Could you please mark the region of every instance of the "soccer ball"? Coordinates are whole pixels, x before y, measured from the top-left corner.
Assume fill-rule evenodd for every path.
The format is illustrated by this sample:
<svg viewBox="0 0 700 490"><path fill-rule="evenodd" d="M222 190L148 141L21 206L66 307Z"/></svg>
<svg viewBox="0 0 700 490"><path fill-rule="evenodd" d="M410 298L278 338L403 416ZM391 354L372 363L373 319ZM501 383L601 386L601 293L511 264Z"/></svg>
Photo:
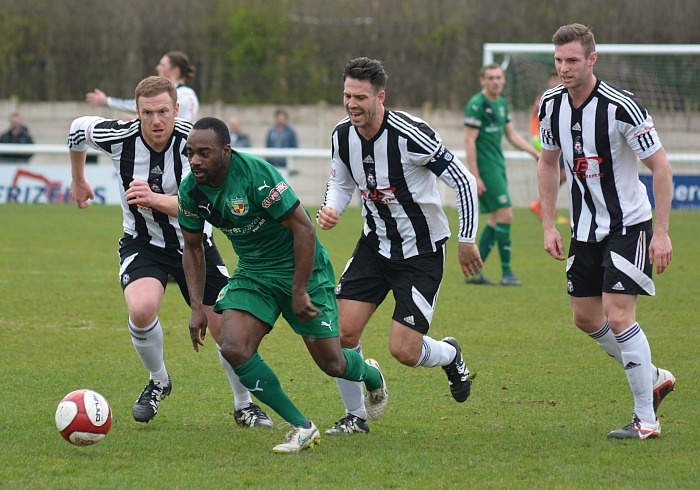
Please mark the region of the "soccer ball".
<svg viewBox="0 0 700 490"><path fill-rule="evenodd" d="M111 409L106 399L97 392L87 389L80 389L67 394L58 405L55 415L55 420L58 431L65 440L77 446L93 445L103 440L110 429L112 422L112 416Z"/></svg>

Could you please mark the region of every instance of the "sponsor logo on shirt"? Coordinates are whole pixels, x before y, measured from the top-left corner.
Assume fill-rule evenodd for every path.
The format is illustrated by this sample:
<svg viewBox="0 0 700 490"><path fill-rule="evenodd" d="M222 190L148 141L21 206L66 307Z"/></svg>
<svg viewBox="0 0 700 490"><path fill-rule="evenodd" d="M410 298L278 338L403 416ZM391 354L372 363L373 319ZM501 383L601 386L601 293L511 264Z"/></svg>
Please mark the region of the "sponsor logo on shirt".
<svg viewBox="0 0 700 490"><path fill-rule="evenodd" d="M190 217L197 217L199 216L195 213L193 213L182 207L182 206L179 202L178 207L179 211L183 216Z"/></svg>
<svg viewBox="0 0 700 490"><path fill-rule="evenodd" d="M269 208L273 203L281 200L281 193L289 189L285 182L279 182L270 192L267 197L263 200L262 205L263 208Z"/></svg>
<svg viewBox="0 0 700 490"><path fill-rule="evenodd" d="M654 130L654 126L648 126L639 131L633 136L637 137L641 136Z"/></svg>
<svg viewBox="0 0 700 490"><path fill-rule="evenodd" d="M362 191L363 198L367 200L384 204L388 204L392 202L396 201L395 192L396 188L394 187L384 188L382 189L374 187L374 188Z"/></svg>
<svg viewBox="0 0 700 490"><path fill-rule="evenodd" d="M242 227L227 228L219 227L222 232L227 235L233 235L240 234L253 233L257 232L260 228L266 221L265 219L260 217L256 217L252 222Z"/></svg>
<svg viewBox="0 0 700 490"><path fill-rule="evenodd" d="M476 127L481 127L481 122L479 119L471 117L466 117L463 124Z"/></svg>
<svg viewBox="0 0 700 490"><path fill-rule="evenodd" d="M573 172L577 178L582 179L602 178L604 175L600 170L600 165L604 159L596 156L585 156L583 157L575 158Z"/></svg>

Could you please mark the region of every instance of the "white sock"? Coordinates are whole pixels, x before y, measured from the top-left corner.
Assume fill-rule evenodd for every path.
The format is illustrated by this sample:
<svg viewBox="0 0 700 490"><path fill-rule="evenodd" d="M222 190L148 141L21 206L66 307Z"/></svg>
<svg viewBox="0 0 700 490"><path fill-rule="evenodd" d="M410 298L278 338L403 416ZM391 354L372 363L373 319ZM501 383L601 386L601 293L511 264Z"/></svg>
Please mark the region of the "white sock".
<svg viewBox="0 0 700 490"><path fill-rule="evenodd" d="M150 325L143 329L135 327L129 317L128 325L134 347L143 365L150 373L150 378L159 386L166 386L168 382L168 374L164 362L163 353L164 337L161 325L158 318Z"/></svg>
<svg viewBox="0 0 700 490"><path fill-rule="evenodd" d="M351 414L367 421L367 415L364 402L363 383L359 382L351 381L340 378L336 378L336 381L341 398L345 407L346 414ZM360 356L363 356L361 343L352 349L360 354Z"/></svg>
<svg viewBox="0 0 700 490"><path fill-rule="evenodd" d="M427 336L423 336L422 343L422 352L418 362L414 367L426 367L445 366L454 360L456 353L456 349L450 344L443 341L438 341Z"/></svg>
<svg viewBox="0 0 700 490"><path fill-rule="evenodd" d="M604 349L608 355L622 365L622 358L619 344L614 334L607 323L597 331L588 335L598 343L598 345ZM658 377L658 369L651 363L652 381L655 383Z"/></svg>
<svg viewBox="0 0 700 490"><path fill-rule="evenodd" d="M647 338L639 325L635 324L615 336L620 346L623 363L630 387L634 396L634 412L642 421L653 424L657 421L653 408L651 357L650 349Z"/></svg>
<svg viewBox="0 0 700 490"><path fill-rule="evenodd" d="M216 344L218 354L221 364L225 371L233 392L234 398L234 410L238 410L247 407L252 401L250 393L247 388L243 386L230 364L221 353L220 346Z"/></svg>

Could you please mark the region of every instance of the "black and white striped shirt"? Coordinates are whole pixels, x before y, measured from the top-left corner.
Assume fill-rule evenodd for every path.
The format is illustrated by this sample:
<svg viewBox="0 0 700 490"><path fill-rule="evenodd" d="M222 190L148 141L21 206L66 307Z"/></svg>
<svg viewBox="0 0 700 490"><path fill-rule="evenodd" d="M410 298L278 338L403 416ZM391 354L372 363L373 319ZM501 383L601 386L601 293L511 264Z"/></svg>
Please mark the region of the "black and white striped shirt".
<svg viewBox="0 0 700 490"><path fill-rule="evenodd" d="M88 146L101 151L110 156L117 174L123 217L124 232L137 240L141 240L160 248L182 250L184 245L183 238L177 218L147 207L126 204L125 192L132 181L137 179L148 182L153 192L176 197L181 180L190 171L185 149L188 134L192 127L191 123L178 118L168 146L163 152L157 152L150 148L142 137L140 120L136 119L128 121L112 120L94 116L85 116L75 119L71 125L68 145L71 150L86 151ZM211 237L211 225L207 224L205 235Z"/></svg>
<svg viewBox="0 0 700 490"><path fill-rule="evenodd" d="M651 117L634 95L599 79L594 90L587 100L579 108L573 108L567 90L561 85L545 92L541 99L539 113L542 149L555 151L561 149L565 165L569 190L569 203L574 240L598 243L610 234L625 234L627 227L652 219L652 212L646 189L638 174L638 160L650 157L662 147Z"/></svg>
<svg viewBox="0 0 700 490"><path fill-rule="evenodd" d="M443 210L437 183L438 177L455 191L460 225L459 241L474 243L478 224L478 207L475 178L453 154L445 148L438 134L425 122L404 112L386 110L382 126L377 135L369 141L364 139L346 118L338 123L332 134L332 174L327 186L323 206L334 207L341 215L347 208L357 187L362 193L364 225L363 234L381 255L393 259L401 259L436 252L438 243L450 236L449 224Z"/></svg>

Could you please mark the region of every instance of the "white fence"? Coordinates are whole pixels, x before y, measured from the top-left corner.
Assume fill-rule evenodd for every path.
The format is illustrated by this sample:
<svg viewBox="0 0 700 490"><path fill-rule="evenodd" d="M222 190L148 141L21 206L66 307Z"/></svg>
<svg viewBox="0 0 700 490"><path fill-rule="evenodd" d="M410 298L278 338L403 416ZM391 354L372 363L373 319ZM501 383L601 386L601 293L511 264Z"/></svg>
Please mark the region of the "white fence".
<svg viewBox="0 0 700 490"><path fill-rule="evenodd" d="M12 164L0 164L0 203L16 202L29 203L56 203L69 202L68 192L71 178L68 150L65 145L50 144L38 145L0 144L0 154L33 154L31 163L18 165ZM288 149L246 148L246 152L262 157L285 157L289 158L288 179L303 203L311 209L321 203L330 170L330 148L317 149L309 148ZM537 198L536 162L527 153L516 151L506 151L510 194L514 207L526 207ZM90 150L90 154L99 155L98 164L86 166L87 175L97 194L96 202L103 204L119 204L119 197L116 186L116 175L112 165L101 152ZM700 153L673 153L668 155L678 175L700 175ZM444 204L448 206L454 205L454 197L450 189L441 185ZM559 207L567 207L565 193L561 192ZM462 151L454 151L464 163L466 154ZM649 172L640 162L640 174Z"/></svg>

